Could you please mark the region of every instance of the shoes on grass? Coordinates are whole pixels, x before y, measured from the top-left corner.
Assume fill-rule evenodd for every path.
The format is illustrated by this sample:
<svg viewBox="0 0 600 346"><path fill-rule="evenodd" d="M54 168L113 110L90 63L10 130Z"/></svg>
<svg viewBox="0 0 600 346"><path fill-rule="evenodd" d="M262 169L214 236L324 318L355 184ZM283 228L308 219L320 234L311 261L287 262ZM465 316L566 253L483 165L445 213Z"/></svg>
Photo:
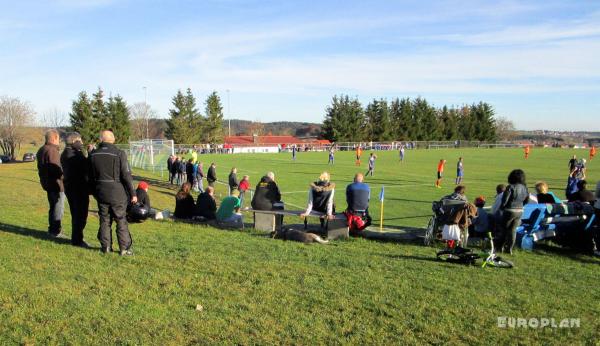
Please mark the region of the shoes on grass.
<svg viewBox="0 0 600 346"><path fill-rule="evenodd" d="M87 242L83 241L81 241L81 242L77 244L73 244L74 246L83 248L88 249L92 248L91 247Z"/></svg>
<svg viewBox="0 0 600 346"><path fill-rule="evenodd" d="M113 249L109 247L102 247L101 249L101 253L105 253L104 254L108 253L113 252Z"/></svg>
<svg viewBox="0 0 600 346"><path fill-rule="evenodd" d="M69 237L68 237L62 232L61 232L57 234L52 234L51 232L50 236L53 238L58 239L69 239Z"/></svg>
<svg viewBox="0 0 600 346"><path fill-rule="evenodd" d="M119 254L121 256L133 256L133 251L130 249L126 250L121 250Z"/></svg>

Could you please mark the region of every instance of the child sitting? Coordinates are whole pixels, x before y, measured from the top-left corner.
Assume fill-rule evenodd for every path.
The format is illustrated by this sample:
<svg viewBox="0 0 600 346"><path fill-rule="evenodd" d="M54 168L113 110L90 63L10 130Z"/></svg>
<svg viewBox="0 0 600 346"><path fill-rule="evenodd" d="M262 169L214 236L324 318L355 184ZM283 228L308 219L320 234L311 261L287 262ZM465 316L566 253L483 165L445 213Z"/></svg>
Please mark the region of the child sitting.
<svg viewBox="0 0 600 346"><path fill-rule="evenodd" d="M475 236L483 238L486 236L488 231L490 231L490 217L488 213L483 209L485 205L486 201L484 196L480 196L475 199L475 205L477 208L477 215L472 221L472 226L471 228Z"/></svg>

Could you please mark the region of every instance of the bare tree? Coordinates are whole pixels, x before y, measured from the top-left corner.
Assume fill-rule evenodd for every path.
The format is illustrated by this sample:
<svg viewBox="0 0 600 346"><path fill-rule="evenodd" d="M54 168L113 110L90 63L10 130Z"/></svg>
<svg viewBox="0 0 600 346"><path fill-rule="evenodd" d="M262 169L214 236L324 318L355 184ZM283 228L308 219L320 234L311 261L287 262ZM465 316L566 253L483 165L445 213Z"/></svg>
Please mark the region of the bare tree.
<svg viewBox="0 0 600 346"><path fill-rule="evenodd" d="M504 117L496 118L496 134L500 140L511 140L515 138L516 129L514 123L510 120Z"/></svg>
<svg viewBox="0 0 600 346"><path fill-rule="evenodd" d="M14 160L16 156L16 151L20 146L25 137L24 132L24 127L30 124L33 120L35 112L30 104L19 99L6 96L2 96L0 99L0 148L3 150L4 154L9 156Z"/></svg>
<svg viewBox="0 0 600 346"><path fill-rule="evenodd" d="M67 124L67 115L56 107L43 112L41 121L43 127L49 128L53 128L57 129L65 127Z"/></svg>
<svg viewBox="0 0 600 346"><path fill-rule="evenodd" d="M132 139L142 139L150 137L150 134L154 134L156 131L151 127L155 126L155 122L150 120L157 118L157 112L150 107L147 103L141 102L140 103L136 103L130 106L130 114L132 125L131 127L132 131Z"/></svg>

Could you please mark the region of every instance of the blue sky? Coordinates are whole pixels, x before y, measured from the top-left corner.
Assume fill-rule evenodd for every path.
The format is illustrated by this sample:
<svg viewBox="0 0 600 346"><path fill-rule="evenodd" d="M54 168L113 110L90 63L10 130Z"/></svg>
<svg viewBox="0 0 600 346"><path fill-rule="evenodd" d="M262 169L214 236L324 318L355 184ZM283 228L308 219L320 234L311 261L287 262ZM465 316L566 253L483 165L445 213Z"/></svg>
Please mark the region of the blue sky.
<svg viewBox="0 0 600 346"><path fill-rule="evenodd" d="M17 96L32 103L40 116L54 109L68 113L71 102L82 89L92 93L99 85L108 93L120 94L130 103L143 102L145 85L149 104L163 117L167 114L172 97L178 89L191 88L201 104L213 89L222 97L226 115L241 119L267 121L285 120L320 122L333 95L343 93L358 97L365 104L374 98L424 97L438 106L486 101L494 105L497 115L509 118L521 129L600 130L600 1L289 1L217 0L191 1L82 0L0 1L0 95Z"/></svg>

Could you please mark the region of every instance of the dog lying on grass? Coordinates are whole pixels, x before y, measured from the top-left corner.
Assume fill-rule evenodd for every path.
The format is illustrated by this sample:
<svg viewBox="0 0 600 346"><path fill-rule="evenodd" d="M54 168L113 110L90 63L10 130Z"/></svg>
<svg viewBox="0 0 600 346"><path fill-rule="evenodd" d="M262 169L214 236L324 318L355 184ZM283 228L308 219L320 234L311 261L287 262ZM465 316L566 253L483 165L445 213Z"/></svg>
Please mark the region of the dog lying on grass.
<svg viewBox="0 0 600 346"><path fill-rule="evenodd" d="M317 242L315 243L326 244L330 242L323 239L319 236L313 233L307 233L302 231L291 229L283 229L272 233L272 238L302 242L306 244Z"/></svg>

